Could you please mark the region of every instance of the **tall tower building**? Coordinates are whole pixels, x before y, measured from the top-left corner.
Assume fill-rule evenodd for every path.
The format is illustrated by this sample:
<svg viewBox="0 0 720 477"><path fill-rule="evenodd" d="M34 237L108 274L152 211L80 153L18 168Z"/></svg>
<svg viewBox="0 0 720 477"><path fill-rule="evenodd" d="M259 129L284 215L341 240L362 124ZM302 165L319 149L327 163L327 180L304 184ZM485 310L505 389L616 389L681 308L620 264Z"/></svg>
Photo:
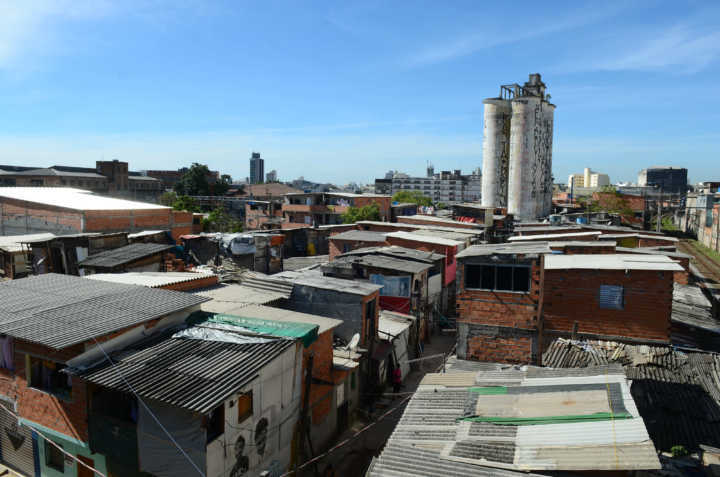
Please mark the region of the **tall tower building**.
<svg viewBox="0 0 720 477"><path fill-rule="evenodd" d="M552 145L554 112L555 106L549 102L549 96L545 94L546 86L542 81L540 74L529 74L529 80L522 86L515 84L501 86L500 97L485 99L484 124L482 190L482 205L489 207L507 207L509 213L520 219L533 219L548 215L552 209Z"/></svg>
<svg viewBox="0 0 720 477"><path fill-rule="evenodd" d="M262 183L265 177L264 170L264 159L261 158L259 152L252 152L250 160L250 175L249 179L251 184L255 184Z"/></svg>

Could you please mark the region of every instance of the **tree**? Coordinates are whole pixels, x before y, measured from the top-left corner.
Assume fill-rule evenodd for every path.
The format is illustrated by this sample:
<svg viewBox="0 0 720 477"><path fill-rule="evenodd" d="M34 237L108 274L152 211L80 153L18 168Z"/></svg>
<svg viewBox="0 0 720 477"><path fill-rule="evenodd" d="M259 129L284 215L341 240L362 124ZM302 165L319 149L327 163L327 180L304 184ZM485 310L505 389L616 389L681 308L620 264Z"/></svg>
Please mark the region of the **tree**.
<svg viewBox="0 0 720 477"><path fill-rule="evenodd" d="M375 203L373 203L359 208L350 206L341 216L344 223L353 223L365 220L376 221L380 220L380 215L379 206Z"/></svg>
<svg viewBox="0 0 720 477"><path fill-rule="evenodd" d="M207 218L203 219L203 230L206 232L229 232L234 233L243 231L243 226L242 222L230 216L223 208L220 207L210 212Z"/></svg>
<svg viewBox="0 0 720 477"><path fill-rule="evenodd" d="M413 203L417 204L421 206L432 206L432 202L430 198L417 191L399 191L394 194L392 198L393 202L406 203Z"/></svg>
<svg viewBox="0 0 720 477"><path fill-rule="evenodd" d="M178 197L176 193L172 191L165 191L159 198L159 203L163 205L172 207L176 201L177 201Z"/></svg>
<svg viewBox="0 0 720 477"><path fill-rule="evenodd" d="M222 195L226 193L232 182L231 175L223 174L218 181L211 183L207 178L212 176L207 165L197 163L193 163L174 187L175 192L180 195L201 196Z"/></svg>
<svg viewBox="0 0 720 477"><path fill-rule="evenodd" d="M172 205L173 209L182 211L195 212L200 212L201 210L195 199L186 195L181 195L174 201Z"/></svg>

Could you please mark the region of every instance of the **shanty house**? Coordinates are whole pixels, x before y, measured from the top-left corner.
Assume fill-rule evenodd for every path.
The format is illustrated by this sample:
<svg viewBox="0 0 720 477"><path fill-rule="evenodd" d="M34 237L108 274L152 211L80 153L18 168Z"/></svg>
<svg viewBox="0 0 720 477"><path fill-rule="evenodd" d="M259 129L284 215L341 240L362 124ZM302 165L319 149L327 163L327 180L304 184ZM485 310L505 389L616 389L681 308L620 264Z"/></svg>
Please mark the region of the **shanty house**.
<svg viewBox="0 0 720 477"><path fill-rule="evenodd" d="M137 272L148 271L163 271L165 266L165 259L168 252L173 249L174 245L151 243L134 243L119 248L105 251L91 256L79 262L79 266L86 274L101 273L115 273L133 271Z"/></svg>
<svg viewBox="0 0 720 477"><path fill-rule="evenodd" d="M31 265L28 261L28 248L23 246L28 240L43 239L51 239L55 235L51 233L44 233L40 234L21 235L5 236L0 236L0 276L10 279L19 278L25 276L32 271Z"/></svg>
<svg viewBox="0 0 720 477"><path fill-rule="evenodd" d="M416 316L419 324L421 337L425 336L429 328L430 310L428 304L428 277L432 264L403 259L391 256L374 254L362 255L354 255L350 254L339 258L322 266L323 273L327 276L335 276L340 278L368 280L373 283L381 286L379 304L381 309L399 312Z"/></svg>
<svg viewBox="0 0 720 477"><path fill-rule="evenodd" d="M542 351L543 343L555 336L586 336L595 339L612 339L622 341L651 343L668 342L670 338L670 322L673 294L673 273L683 269L666 256L617 254L567 255L552 252L548 241L470 247L459 255L458 332L458 356L467 359L515 363L537 363Z"/></svg>
<svg viewBox="0 0 720 477"><path fill-rule="evenodd" d="M361 230L350 230L332 235L328 238L329 242L329 259L333 260L336 256L361 248L380 246L386 245L386 233Z"/></svg>
<svg viewBox="0 0 720 477"><path fill-rule="evenodd" d="M187 475L197 471L209 477L250 474L257 475L264 471L283 473L290 463L291 443L299 414L302 348L317 339L317 325L284 322L222 314L208 314L200 312L190 316L186 323L146 339L139 340L110 354L113 364L107 361L76 360L69 373L91 383L90 440L92 448L104 454L121 470L116 475L138 475L142 472L161 477ZM173 436L183 453L169 440L168 434Z"/></svg>
<svg viewBox="0 0 720 477"><path fill-rule="evenodd" d="M90 445L88 417L91 391L86 381L68 375L65 371L79 360L103 361L105 352L109 353L140 337L153 335L181 322L207 299L185 293L95 281L67 275L45 274L36 276L0 283L0 339L2 346L2 362L0 368L0 419L12 432L12 443L0 439L0 459L3 464L25 475L88 475L75 459L69 459L47 440L52 440L70 454L106 474L114 472L105 456ZM114 475L128 475L121 472Z"/></svg>

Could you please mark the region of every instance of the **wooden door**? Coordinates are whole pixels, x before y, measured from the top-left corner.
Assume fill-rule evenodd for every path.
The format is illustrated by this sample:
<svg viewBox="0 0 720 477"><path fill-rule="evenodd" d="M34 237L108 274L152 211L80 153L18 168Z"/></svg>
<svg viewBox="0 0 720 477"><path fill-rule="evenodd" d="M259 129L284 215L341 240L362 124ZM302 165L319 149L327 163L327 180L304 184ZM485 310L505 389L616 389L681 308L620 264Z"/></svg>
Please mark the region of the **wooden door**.
<svg viewBox="0 0 720 477"><path fill-rule="evenodd" d="M77 467L78 470L77 475L79 477L93 477L96 475L93 471L82 465L78 462ZM79 460L92 467L95 467L94 462L92 459L82 456L77 456Z"/></svg>

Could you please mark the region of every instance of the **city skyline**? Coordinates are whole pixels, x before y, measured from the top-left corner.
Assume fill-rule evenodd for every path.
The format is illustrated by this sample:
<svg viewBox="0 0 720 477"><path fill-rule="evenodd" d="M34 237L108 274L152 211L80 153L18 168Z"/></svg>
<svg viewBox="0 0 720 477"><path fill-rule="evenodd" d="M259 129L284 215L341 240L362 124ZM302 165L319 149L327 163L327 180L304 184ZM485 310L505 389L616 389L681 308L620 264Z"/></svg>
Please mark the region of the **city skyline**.
<svg viewBox="0 0 720 477"><path fill-rule="evenodd" d="M540 72L556 105L553 168L556 183L585 166L609 173L611 181L636 181L639 170L656 165L687 166L691 182L718 178L714 168L720 141L714 126L720 99L714 87L720 51L719 8L699 2L679 6L669 2L554 4L533 17L506 16L492 6L460 2L449 5L394 4L392 8L379 3L319 4L312 9L280 3L237 6L231 3L35 1L0 6L0 163L33 166L52 164L94 165L96 160L119 158L135 169L175 169L198 161L241 180L249 175L248 157L257 150L283 181L303 176L318 182L371 182L391 169L423 176L428 159L439 170L462 169L465 174L482 165L482 99L498 94L498 86ZM308 170L313 160L323 166Z"/></svg>

